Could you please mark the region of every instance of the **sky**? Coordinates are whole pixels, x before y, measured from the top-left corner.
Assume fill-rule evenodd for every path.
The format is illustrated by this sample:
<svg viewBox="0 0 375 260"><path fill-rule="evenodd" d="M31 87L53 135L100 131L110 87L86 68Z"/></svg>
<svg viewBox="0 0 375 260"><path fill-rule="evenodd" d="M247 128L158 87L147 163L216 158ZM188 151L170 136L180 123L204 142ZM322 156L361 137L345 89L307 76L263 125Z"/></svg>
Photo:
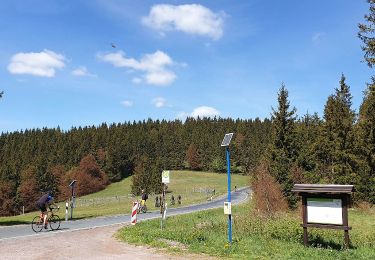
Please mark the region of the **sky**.
<svg viewBox="0 0 375 260"><path fill-rule="evenodd" d="M4 0L0 6L0 89L4 94L0 101L0 132L9 132L42 127L68 129L72 127L86 126L152 119L183 120L187 117L227 117L244 119L269 118L273 107L277 107L277 93L282 83L287 87L291 106L296 107L298 116L316 112L322 117L325 103L338 86L341 74L345 75L353 96L353 108L358 111L366 85L373 73L363 61L362 43L357 36L359 23L363 22L369 7L365 0L324 0L304 1L298 0L188 1L67 0Z"/></svg>

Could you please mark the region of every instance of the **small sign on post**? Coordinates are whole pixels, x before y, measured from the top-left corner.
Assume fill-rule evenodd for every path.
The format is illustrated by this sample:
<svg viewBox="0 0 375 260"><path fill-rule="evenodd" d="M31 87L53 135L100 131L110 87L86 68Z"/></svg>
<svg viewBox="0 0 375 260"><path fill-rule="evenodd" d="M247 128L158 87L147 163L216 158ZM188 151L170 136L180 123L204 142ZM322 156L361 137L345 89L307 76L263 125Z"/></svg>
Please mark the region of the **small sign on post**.
<svg viewBox="0 0 375 260"><path fill-rule="evenodd" d="M165 171L165 169L162 173L162 183L167 184L170 182L169 175L170 177L170 171Z"/></svg>
<svg viewBox="0 0 375 260"><path fill-rule="evenodd" d="M227 215L231 215L231 202L224 202L224 214Z"/></svg>

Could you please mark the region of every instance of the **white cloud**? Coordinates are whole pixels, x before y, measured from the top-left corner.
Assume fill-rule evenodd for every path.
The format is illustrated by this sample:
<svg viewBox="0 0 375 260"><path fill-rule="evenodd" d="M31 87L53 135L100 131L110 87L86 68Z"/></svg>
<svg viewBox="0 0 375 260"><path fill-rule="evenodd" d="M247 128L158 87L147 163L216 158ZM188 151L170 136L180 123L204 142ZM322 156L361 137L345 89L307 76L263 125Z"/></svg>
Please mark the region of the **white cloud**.
<svg viewBox="0 0 375 260"><path fill-rule="evenodd" d="M195 108L191 114L190 115L195 118L199 117L198 116L202 118L203 117L212 117L219 116L220 114L220 112L216 109L212 107L205 106L202 106Z"/></svg>
<svg viewBox="0 0 375 260"><path fill-rule="evenodd" d="M133 105L133 101L127 100L125 100L121 102L122 105L126 107L132 107Z"/></svg>
<svg viewBox="0 0 375 260"><path fill-rule="evenodd" d="M32 52L28 53L18 53L12 56L10 64L8 66L8 71L13 74L27 74L35 76L44 77L54 77L56 69L62 69L65 65L64 61L66 60L64 56L49 50L44 50L44 51L37 53Z"/></svg>
<svg viewBox="0 0 375 260"><path fill-rule="evenodd" d="M85 66L81 66L76 69L72 71L72 75L77 76L83 76L96 77L96 75L89 73L89 72Z"/></svg>
<svg viewBox="0 0 375 260"><path fill-rule="evenodd" d="M173 61L167 54L159 50L154 53L145 55L139 60L132 58L127 58L124 52L120 51L113 53L104 54L104 55L99 54L98 57L102 61L110 63L116 67L122 67L139 71L146 72L142 76L142 78L137 77L132 79L133 83L138 84L144 81L149 84L154 85L169 85L174 81L176 77L175 73L167 69L167 67L174 65Z"/></svg>
<svg viewBox="0 0 375 260"><path fill-rule="evenodd" d="M166 99L165 99L161 97L156 97L158 98L154 98L152 101L152 102L156 108L161 108L166 106Z"/></svg>
<svg viewBox="0 0 375 260"><path fill-rule="evenodd" d="M216 13L212 12L211 10L201 5L197 4L174 5L164 4L160 4L158 5L154 5L151 9L148 16L142 18L142 23L158 31L163 34L164 32L173 30L180 31L190 34L195 34L209 37L213 39L218 39L222 37L223 34L224 12Z"/></svg>

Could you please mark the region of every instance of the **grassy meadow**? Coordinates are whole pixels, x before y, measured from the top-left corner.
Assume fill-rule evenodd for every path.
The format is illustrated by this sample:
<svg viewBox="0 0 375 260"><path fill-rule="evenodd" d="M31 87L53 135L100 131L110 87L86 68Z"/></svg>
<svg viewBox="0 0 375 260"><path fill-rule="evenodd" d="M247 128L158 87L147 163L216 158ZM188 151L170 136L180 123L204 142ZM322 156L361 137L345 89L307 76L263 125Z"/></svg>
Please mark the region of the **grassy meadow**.
<svg viewBox="0 0 375 260"><path fill-rule="evenodd" d="M167 195L168 207L178 207L177 202L177 196L182 195L182 206L205 201L214 194L206 193L206 191L215 189L215 194L213 197L221 196L227 192L227 175L223 174L204 172L182 171L171 171L170 176L170 183L168 186ZM92 217L130 213L132 202L140 197L131 197L131 176L119 182L110 184L107 188L99 192L77 198L77 206L73 212L73 218L78 219ZM0 225L9 225L30 223L33 217L40 213L37 211L10 217L0 217ZM232 189L234 186L241 187L248 186L249 177L233 174L231 178L232 182ZM152 211L157 209L154 207L155 201L155 196L160 194L150 194L147 202L148 210ZM60 209L59 216L64 219L65 213L65 202L59 203ZM170 198L173 193L176 201L176 206L170 206Z"/></svg>
<svg viewBox="0 0 375 260"><path fill-rule="evenodd" d="M161 231L159 219L139 223L134 226L125 227L116 234L119 239L137 245L148 245L159 248L164 248L170 252L178 254L191 253L205 254L218 257L241 259L375 259L375 208L364 212L357 209L351 209L349 213L349 224L354 228L350 232L351 246L349 250L342 250L343 238L343 231L319 229L309 229L309 239L312 246L305 248L302 244L302 229L300 225L301 221L298 211L281 215L273 219L261 219L252 213L252 205L249 203L232 208L233 224L233 246L227 246L227 217L223 213L223 208L167 218L166 227Z"/></svg>

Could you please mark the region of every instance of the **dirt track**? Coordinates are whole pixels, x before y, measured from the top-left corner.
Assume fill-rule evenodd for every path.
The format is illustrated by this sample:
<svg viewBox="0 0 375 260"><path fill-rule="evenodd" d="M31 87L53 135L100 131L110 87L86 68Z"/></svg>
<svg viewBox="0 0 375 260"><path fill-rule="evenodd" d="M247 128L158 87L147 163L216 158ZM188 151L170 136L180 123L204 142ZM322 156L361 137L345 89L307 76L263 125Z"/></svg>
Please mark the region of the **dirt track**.
<svg viewBox="0 0 375 260"><path fill-rule="evenodd" d="M45 235L19 238L15 239L4 240L0 242L0 259L38 259L42 260L51 259L141 259L211 259L208 257L204 257L195 255L179 256L174 256L168 255L154 249L145 247L138 247L125 244L116 240L112 235L123 225L114 225L114 226L67 232L57 233L52 233Z"/></svg>

